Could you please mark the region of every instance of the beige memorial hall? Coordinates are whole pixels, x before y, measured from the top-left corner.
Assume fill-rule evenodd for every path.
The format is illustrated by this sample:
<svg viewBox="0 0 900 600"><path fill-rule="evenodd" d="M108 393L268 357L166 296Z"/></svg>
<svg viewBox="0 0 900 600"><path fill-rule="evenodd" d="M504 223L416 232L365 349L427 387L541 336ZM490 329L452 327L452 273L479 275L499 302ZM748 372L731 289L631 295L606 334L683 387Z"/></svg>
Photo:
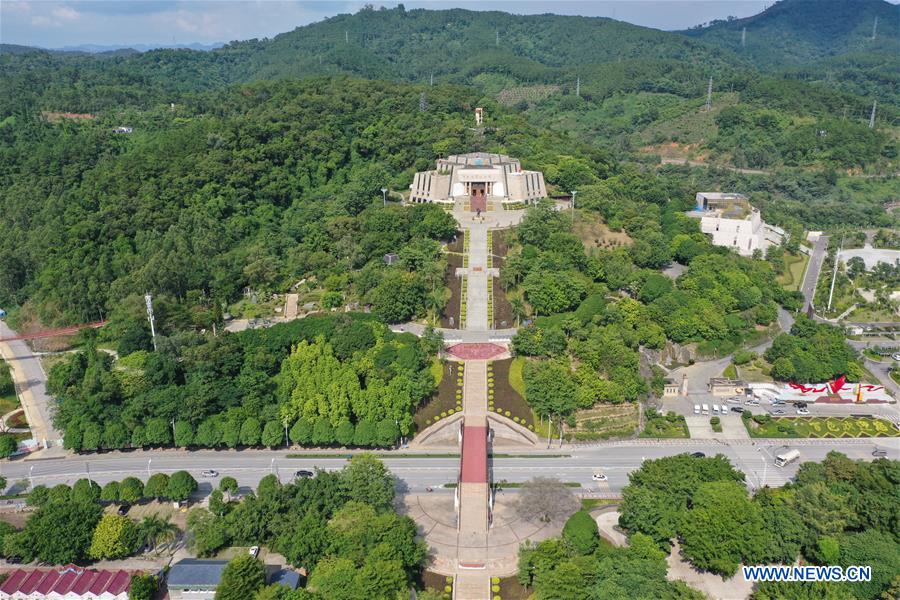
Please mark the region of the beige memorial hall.
<svg viewBox="0 0 900 600"><path fill-rule="evenodd" d="M504 155L479 152L451 156L436 160L436 170L415 173L411 187L410 202L429 202L453 205L457 201L469 201L472 212L486 211L489 200L498 200L502 205L519 207L536 201L547 196L542 172L522 170L520 160Z"/></svg>

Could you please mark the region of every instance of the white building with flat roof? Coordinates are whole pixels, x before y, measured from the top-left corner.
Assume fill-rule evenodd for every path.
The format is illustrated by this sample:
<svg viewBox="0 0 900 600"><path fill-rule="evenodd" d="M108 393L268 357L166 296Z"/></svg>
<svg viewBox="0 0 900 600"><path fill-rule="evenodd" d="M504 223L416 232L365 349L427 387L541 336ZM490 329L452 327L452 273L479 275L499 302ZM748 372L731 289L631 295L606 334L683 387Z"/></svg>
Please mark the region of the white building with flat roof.
<svg viewBox="0 0 900 600"><path fill-rule="evenodd" d="M487 199L497 199L503 204L529 204L547 196L543 174L538 171L523 170L519 160L505 155L478 152L440 158L436 162L436 169L416 173L410 188L410 201L419 203L426 202L453 204L457 200L469 200L473 211L486 209Z"/></svg>
<svg viewBox="0 0 900 600"><path fill-rule="evenodd" d="M751 256L757 249L764 253L769 246L780 244L786 235L783 229L767 224L762 220L759 210L749 204L748 198L742 194L713 192L701 192L696 194L697 207L690 214L699 218L701 231L711 236L711 240L714 245L733 248L742 256Z"/></svg>

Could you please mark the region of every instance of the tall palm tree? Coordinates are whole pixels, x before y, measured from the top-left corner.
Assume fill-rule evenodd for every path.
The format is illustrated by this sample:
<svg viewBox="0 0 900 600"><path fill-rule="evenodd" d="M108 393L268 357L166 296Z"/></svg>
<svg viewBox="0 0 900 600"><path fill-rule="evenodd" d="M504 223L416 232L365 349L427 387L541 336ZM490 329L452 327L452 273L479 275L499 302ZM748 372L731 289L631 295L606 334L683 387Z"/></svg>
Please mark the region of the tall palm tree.
<svg viewBox="0 0 900 600"><path fill-rule="evenodd" d="M148 545L154 548L161 543L174 540L179 532L179 528L175 524L171 522L168 516L164 518L155 513L155 514L145 517L138 525L138 530L140 538Z"/></svg>

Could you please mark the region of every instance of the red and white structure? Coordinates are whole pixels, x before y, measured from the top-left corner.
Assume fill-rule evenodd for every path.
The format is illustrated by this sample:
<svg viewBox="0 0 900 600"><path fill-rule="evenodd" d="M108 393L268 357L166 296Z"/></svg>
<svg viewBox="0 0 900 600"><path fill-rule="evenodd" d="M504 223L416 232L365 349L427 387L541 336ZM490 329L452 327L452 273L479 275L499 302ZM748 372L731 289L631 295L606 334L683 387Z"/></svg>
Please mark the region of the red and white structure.
<svg viewBox="0 0 900 600"><path fill-rule="evenodd" d="M131 582L132 572L124 570L93 570L71 564L51 570L19 569L11 571L0 586L0 600L128 600Z"/></svg>

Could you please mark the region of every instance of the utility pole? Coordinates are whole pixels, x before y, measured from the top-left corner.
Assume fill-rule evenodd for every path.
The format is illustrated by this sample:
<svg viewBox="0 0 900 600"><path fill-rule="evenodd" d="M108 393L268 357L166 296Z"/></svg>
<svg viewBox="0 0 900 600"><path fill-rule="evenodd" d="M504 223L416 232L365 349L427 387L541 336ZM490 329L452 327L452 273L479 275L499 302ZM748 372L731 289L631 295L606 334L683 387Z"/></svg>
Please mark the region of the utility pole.
<svg viewBox="0 0 900 600"><path fill-rule="evenodd" d="M843 236L841 242L839 249L836 253L834 267L833 272L833 276L830 288L828 303L827 307L826 312L830 311L831 309L833 294L838 266L840 251L841 253L843 242Z"/></svg>
<svg viewBox="0 0 900 600"><path fill-rule="evenodd" d="M745 47L746 43L746 27L742 27L741 42L741 48Z"/></svg>
<svg viewBox="0 0 900 600"><path fill-rule="evenodd" d="M711 98L712 92L713 78L711 76L709 79L705 109L706 113L711 111Z"/></svg>
<svg viewBox="0 0 900 600"><path fill-rule="evenodd" d="M576 96L579 97L580 97L580 75L576 80Z"/></svg>
<svg viewBox="0 0 900 600"><path fill-rule="evenodd" d="M155 319L153 311L152 300L152 295L149 293L145 293L145 300L149 323L150 324L152 340L154 351L157 351L157 344L155 334Z"/></svg>
<svg viewBox="0 0 900 600"><path fill-rule="evenodd" d="M577 190L573 190L571 191L572 197L571 205L572 211L572 226L574 226L575 212L575 206L576 200Z"/></svg>
<svg viewBox="0 0 900 600"><path fill-rule="evenodd" d="M874 100L870 116L868 128L873 129L874 127L876 114L877 100Z"/></svg>
<svg viewBox="0 0 900 600"><path fill-rule="evenodd" d="M878 21L878 17L877 14L874 18L873 28L872 33L871 39L874 40L876 39Z"/></svg>

